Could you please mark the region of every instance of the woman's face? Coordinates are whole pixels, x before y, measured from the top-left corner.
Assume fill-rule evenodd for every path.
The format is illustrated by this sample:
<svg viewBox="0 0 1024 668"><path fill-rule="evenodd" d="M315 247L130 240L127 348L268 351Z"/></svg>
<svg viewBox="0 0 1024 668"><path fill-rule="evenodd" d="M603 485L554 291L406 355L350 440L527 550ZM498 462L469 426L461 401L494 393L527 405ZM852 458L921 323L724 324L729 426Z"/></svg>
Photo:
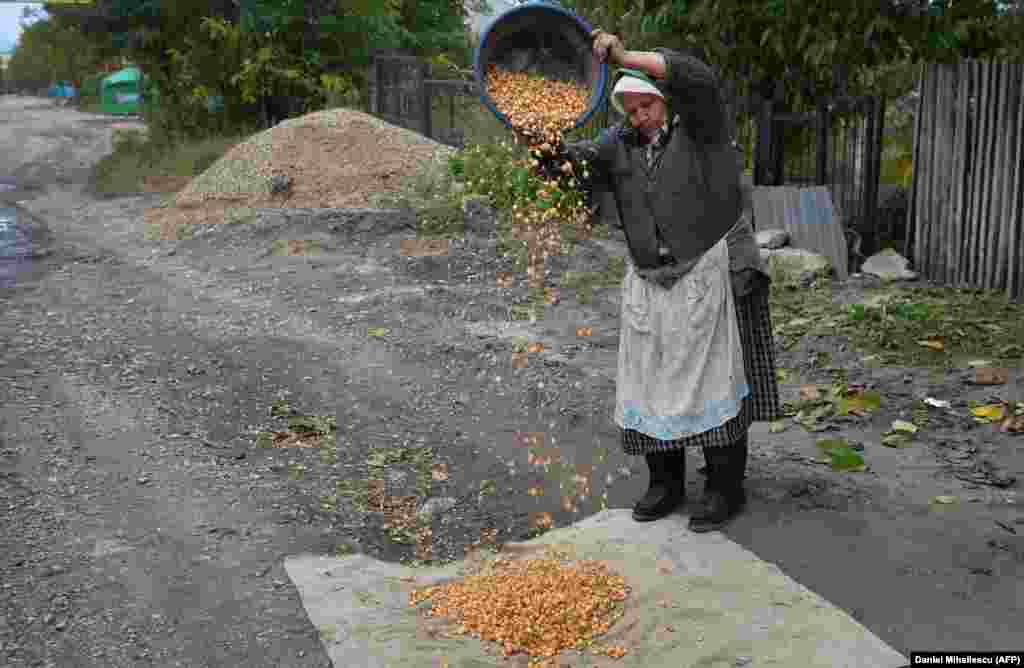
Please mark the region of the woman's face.
<svg viewBox="0 0 1024 668"><path fill-rule="evenodd" d="M625 93L622 97L622 105L633 127L650 136L666 122L666 107L663 99L656 95L648 93Z"/></svg>

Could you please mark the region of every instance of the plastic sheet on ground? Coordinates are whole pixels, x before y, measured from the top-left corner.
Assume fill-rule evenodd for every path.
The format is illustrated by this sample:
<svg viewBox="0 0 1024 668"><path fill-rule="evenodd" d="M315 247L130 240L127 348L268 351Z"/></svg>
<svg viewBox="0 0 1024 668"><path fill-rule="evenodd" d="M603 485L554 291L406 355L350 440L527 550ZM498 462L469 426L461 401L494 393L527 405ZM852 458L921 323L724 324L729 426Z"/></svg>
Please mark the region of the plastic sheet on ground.
<svg viewBox="0 0 1024 668"><path fill-rule="evenodd" d="M618 659L589 652L564 651L557 657L559 667L583 668L699 666L709 668L778 666L810 668L897 668L908 664L908 660L842 611L720 533L695 534L687 530L685 516L676 515L654 523L634 523L628 510L608 510L530 541L505 545L503 552L518 558L542 558L550 545L569 552L572 559L602 559L632 587L623 616L596 645L625 647L629 653ZM527 656L503 657L497 644L480 641L470 636L447 638L437 635L438 622L423 615L425 604L411 609L407 600L412 589L460 578L473 566L465 561L428 569L386 563L361 555L338 557L304 555L287 558L284 567L299 591L311 622L317 627L335 668L484 668L490 666L527 666Z"/></svg>

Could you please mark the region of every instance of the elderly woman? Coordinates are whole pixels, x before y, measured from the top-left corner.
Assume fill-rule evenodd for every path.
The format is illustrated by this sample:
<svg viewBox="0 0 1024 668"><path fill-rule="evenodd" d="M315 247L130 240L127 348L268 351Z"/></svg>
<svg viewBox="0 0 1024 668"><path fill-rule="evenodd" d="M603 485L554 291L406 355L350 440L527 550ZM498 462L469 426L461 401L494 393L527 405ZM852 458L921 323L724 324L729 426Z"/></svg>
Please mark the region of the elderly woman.
<svg viewBox="0 0 1024 668"><path fill-rule="evenodd" d="M547 154L533 153L548 164L569 160L577 170L584 168L614 196L631 255L623 285L615 420L620 428L625 453L645 456L650 472L649 488L633 509L636 521L653 521L670 513L684 501L686 447L701 447L706 464L705 494L690 516L690 529L699 532L719 529L745 506L744 478L748 448L747 434L750 423L780 418L768 304L769 283L756 244L740 178L739 156L730 137L718 82L712 70L699 59L663 48L648 52L627 51L618 37L596 29L592 48L599 60L621 67L610 101L629 121L605 131L597 140L568 143Z"/></svg>

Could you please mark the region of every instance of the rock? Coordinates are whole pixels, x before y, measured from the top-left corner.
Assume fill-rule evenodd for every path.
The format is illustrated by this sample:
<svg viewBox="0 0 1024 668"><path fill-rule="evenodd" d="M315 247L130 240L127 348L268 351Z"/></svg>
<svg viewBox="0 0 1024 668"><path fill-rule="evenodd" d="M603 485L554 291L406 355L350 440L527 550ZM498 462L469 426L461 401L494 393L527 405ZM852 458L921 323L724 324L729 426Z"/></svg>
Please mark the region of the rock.
<svg viewBox="0 0 1024 668"><path fill-rule="evenodd" d="M885 280L917 280L918 274L908 269L909 261L892 249L887 249L868 258L861 267L862 273L873 275Z"/></svg>
<svg viewBox="0 0 1024 668"><path fill-rule="evenodd" d="M805 289L808 288L813 287L819 277L818 273L812 270L808 270L801 272L796 281L798 286Z"/></svg>
<svg viewBox="0 0 1024 668"><path fill-rule="evenodd" d="M283 195L288 193L291 191L293 184L293 180L290 176L284 175L274 175L269 180L269 189L271 194L276 195Z"/></svg>
<svg viewBox="0 0 1024 668"><path fill-rule="evenodd" d="M456 505L456 500L451 497L436 497L428 500L423 504L417 512L418 517L423 520L429 520L434 517L450 510Z"/></svg>
<svg viewBox="0 0 1024 668"><path fill-rule="evenodd" d="M788 231L780 229L770 229L756 232L755 236L757 244L760 248L771 249L776 249L781 248L789 244L790 238Z"/></svg>
<svg viewBox="0 0 1024 668"><path fill-rule="evenodd" d="M488 238L495 235L496 229L496 214L485 198L480 196L467 196L462 199L462 209L464 216L465 232L481 237Z"/></svg>
<svg viewBox="0 0 1024 668"><path fill-rule="evenodd" d="M828 276L833 269L828 258L820 254L807 250L789 247L775 249L761 249L761 255L768 267L770 273L784 283L794 283L806 286L814 282L817 278Z"/></svg>
<svg viewBox="0 0 1024 668"><path fill-rule="evenodd" d="M412 210L400 209L321 209L305 215L307 222L316 227L324 226L333 233L345 236L357 234L365 235L370 234L378 238L393 234L416 230L416 215Z"/></svg>

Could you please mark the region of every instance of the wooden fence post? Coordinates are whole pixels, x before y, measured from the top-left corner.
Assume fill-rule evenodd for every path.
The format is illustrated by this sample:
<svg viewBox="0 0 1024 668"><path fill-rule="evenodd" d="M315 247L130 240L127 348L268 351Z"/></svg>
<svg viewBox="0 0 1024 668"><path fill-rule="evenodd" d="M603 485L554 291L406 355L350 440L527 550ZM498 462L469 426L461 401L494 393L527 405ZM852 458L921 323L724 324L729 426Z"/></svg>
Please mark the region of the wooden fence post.
<svg viewBox="0 0 1024 668"><path fill-rule="evenodd" d="M774 177L770 174L772 159L772 143L773 137L772 126L773 108L774 102L772 92L772 87L768 82L760 87L757 127L758 134L755 146L754 165L754 186L774 185Z"/></svg>
<svg viewBox="0 0 1024 668"><path fill-rule="evenodd" d="M377 57L374 62L375 76L375 113L379 115L383 114L384 88L384 79L383 75L384 67L382 61Z"/></svg>
<svg viewBox="0 0 1024 668"><path fill-rule="evenodd" d="M815 183L820 187L828 184L828 154L830 135L830 115L828 101L820 101L817 110L817 145Z"/></svg>
<svg viewBox="0 0 1024 668"><path fill-rule="evenodd" d="M882 134L883 113L879 97L867 98L867 124L862 169L863 179L861 195L861 212L860 231L863 245L862 252L866 255L874 254L878 250L877 205L878 181L880 177L880 145Z"/></svg>
<svg viewBox="0 0 1024 668"><path fill-rule="evenodd" d="M429 62L423 62L418 69L419 99L422 132L425 137L432 138L432 87L429 81L431 68Z"/></svg>

